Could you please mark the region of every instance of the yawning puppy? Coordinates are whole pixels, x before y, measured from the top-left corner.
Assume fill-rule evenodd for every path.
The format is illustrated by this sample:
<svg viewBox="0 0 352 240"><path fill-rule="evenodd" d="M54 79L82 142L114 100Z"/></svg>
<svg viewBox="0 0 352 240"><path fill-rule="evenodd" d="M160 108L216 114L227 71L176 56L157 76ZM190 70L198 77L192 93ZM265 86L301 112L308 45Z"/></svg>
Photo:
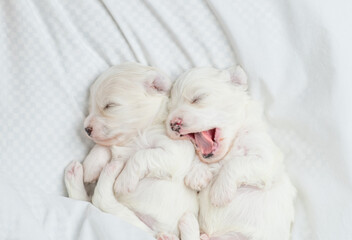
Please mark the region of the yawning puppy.
<svg viewBox="0 0 352 240"><path fill-rule="evenodd" d="M177 80L172 88L168 119L166 123L169 136L175 139L188 139L193 142L199 158L195 162L185 180L187 185L196 190L200 191L200 209L199 220L200 228L203 233L202 239L239 239L272 240L288 240L290 235L290 227L294 217L293 201L295 194L295 189L291 183L284 169L282 154L273 142L267 132L263 119L260 105L251 99L247 93L247 77L243 69L238 66L225 70L219 70L212 68L196 68L185 73Z"/></svg>
<svg viewBox="0 0 352 240"><path fill-rule="evenodd" d="M76 162L72 163L67 169L65 178L68 192L70 197L83 200L89 200L83 184L83 178L87 183L99 179L92 198L93 204L106 212L114 214L154 235L158 235L161 239L165 238L176 239L179 234L178 225L180 221L180 229L189 222L194 223L194 217L198 212L198 206L196 192L186 187L183 179L189 170L195 155L192 144L188 141L176 141L169 138L165 132L165 121L167 114L166 110L169 90L171 82L165 75L155 68L133 63L128 63L111 68L99 77L90 89L89 114L85 121L85 129L89 137L97 144L92 150L82 165ZM194 238L188 232L181 232L183 239ZM117 194L116 199L113 190L116 177L115 187ZM200 233L195 229L194 237ZM111 157L112 161L108 163Z"/></svg>

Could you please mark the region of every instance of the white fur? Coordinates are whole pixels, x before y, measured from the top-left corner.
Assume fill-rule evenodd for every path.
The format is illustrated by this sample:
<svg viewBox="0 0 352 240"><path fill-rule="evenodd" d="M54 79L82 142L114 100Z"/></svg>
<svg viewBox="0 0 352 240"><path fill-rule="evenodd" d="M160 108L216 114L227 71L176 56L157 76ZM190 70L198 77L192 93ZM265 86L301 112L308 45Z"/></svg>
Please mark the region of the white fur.
<svg viewBox="0 0 352 240"><path fill-rule="evenodd" d="M100 173L105 165L110 161L111 157L111 152L109 148L96 144L91 150L83 162L84 172L84 182L89 183L96 182L98 178Z"/></svg>
<svg viewBox="0 0 352 240"><path fill-rule="evenodd" d="M84 187L83 176L83 167L81 163L74 161L73 161L66 167L65 172L65 181L66 187L69 197L78 200L87 201L91 200L90 199Z"/></svg>
<svg viewBox="0 0 352 240"><path fill-rule="evenodd" d="M225 70L219 70L212 68L196 68L185 73L176 81L171 91L170 111L166 125L169 136L176 139L184 139L187 134L217 128L220 134L219 146L212 157L203 157L198 147L195 146L199 156L198 160L194 161L192 169L184 180L187 185L196 190L204 189L199 193L200 205L199 223L203 238L220 239L289 240L290 228L294 218L293 202L295 194L295 189L291 183L284 169L282 154L273 142L267 132L262 116L262 111L260 105L249 97L246 91L247 87L247 77L243 69L238 66ZM182 123L178 129L172 129L172 122Z"/></svg>
<svg viewBox="0 0 352 240"><path fill-rule="evenodd" d="M176 141L167 137L164 126L167 113L166 109L171 82L165 75L155 68L133 63L127 63L112 68L101 75L92 86L90 91L89 113L83 127L91 129L90 138L97 143L84 161L84 177L82 170L82 166L77 163L73 163L67 168L65 179L69 196L82 200L87 200L87 194L84 189L83 181L90 182L98 181L92 199L92 203L104 211L113 214L162 239L172 239L179 237L178 221L187 211L194 215L198 214L198 205L196 192L185 186L183 180L189 169L195 156L192 144L187 141ZM113 188L118 192L114 195ZM68 174L77 172L80 174Z"/></svg>

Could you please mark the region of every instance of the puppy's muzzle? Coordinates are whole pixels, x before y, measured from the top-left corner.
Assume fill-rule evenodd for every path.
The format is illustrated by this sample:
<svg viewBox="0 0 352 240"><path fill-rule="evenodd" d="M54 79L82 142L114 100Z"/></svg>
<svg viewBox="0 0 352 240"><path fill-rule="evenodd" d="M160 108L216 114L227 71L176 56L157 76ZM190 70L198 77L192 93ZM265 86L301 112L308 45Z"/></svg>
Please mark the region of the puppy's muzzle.
<svg viewBox="0 0 352 240"><path fill-rule="evenodd" d="M91 136L91 134L93 130L93 128L91 127L86 127L85 130L88 136Z"/></svg>
<svg viewBox="0 0 352 240"><path fill-rule="evenodd" d="M178 118L175 118L177 119L173 119L170 123L170 126L172 130L178 133L180 133L180 131L182 127L182 119Z"/></svg>

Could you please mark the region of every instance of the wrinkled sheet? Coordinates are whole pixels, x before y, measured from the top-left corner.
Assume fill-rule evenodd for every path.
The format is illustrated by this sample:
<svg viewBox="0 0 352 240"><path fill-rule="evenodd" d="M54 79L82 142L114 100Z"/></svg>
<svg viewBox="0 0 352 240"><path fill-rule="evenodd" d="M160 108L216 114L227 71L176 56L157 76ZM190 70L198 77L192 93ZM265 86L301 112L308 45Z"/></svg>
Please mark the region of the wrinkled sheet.
<svg viewBox="0 0 352 240"><path fill-rule="evenodd" d="M65 197L55 195L47 194L25 184L9 183L6 179L0 178L0 193L1 197L0 202L0 239L8 240L13 239L44 239L86 240L103 239L129 239L127 240L139 239L152 240L153 236L148 236L141 230L112 215L104 213L87 202L73 200Z"/></svg>
<svg viewBox="0 0 352 240"><path fill-rule="evenodd" d="M92 145L85 137L82 124L87 111L88 87L100 73L109 67L127 61L135 61L159 67L173 78L189 68L196 66L214 66L222 69L239 62L249 74L250 93L255 98L262 101L273 138L285 154L287 169L298 191L298 198L296 202L296 216L292 239L299 240L352 239L352 190L351 186L352 152L350 145L352 141L351 91L352 87L352 28L351 2L342 0L336 1L299 0L281 1L230 0L216 1L166 1L162 0L138 1L88 0L84 1L54 0L49 1L33 0L22 0L12 1L0 0L0 207L0 239L148 239L146 235L113 216L101 212L90 204L65 198L63 171L70 161L83 159Z"/></svg>

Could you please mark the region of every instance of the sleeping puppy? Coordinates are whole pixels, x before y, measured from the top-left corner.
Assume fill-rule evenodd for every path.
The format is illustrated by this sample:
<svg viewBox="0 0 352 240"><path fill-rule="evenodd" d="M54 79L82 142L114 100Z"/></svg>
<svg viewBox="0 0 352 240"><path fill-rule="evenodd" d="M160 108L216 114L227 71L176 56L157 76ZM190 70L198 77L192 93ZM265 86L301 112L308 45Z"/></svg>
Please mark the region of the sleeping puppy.
<svg viewBox="0 0 352 240"><path fill-rule="evenodd" d="M171 92L171 99L169 105L169 115L166 124L168 135L175 139L189 139L194 145L198 156L185 180L187 186L200 192L199 196L200 202L199 224L202 234L201 239L239 239L272 240L288 240L290 235L290 227L294 217L293 201L295 196L295 189L291 183L285 171L283 163L283 156L268 134L262 116L262 111L260 105L251 99L246 91L247 87L247 76L240 66L224 70L219 70L212 68L195 68L185 73L175 82Z"/></svg>
<svg viewBox="0 0 352 240"><path fill-rule="evenodd" d="M198 214L198 205L196 192L185 186L184 178L189 170L195 155L193 145L188 141L176 141L167 137L165 130L165 121L167 113L168 92L172 82L165 75L155 68L133 63L126 63L109 69L99 77L90 89L89 114L84 124L87 135L97 144L92 150L82 165L77 162L71 163L66 170L65 180L69 196L76 199L89 200L83 182L92 182L98 179L92 198L92 203L103 211L116 215L161 239L177 239L180 234L183 239L192 239L199 236L199 230L182 232L182 227L195 223L194 216ZM115 189L117 196L115 197L113 189ZM181 234L178 228L178 224L180 224Z"/></svg>

